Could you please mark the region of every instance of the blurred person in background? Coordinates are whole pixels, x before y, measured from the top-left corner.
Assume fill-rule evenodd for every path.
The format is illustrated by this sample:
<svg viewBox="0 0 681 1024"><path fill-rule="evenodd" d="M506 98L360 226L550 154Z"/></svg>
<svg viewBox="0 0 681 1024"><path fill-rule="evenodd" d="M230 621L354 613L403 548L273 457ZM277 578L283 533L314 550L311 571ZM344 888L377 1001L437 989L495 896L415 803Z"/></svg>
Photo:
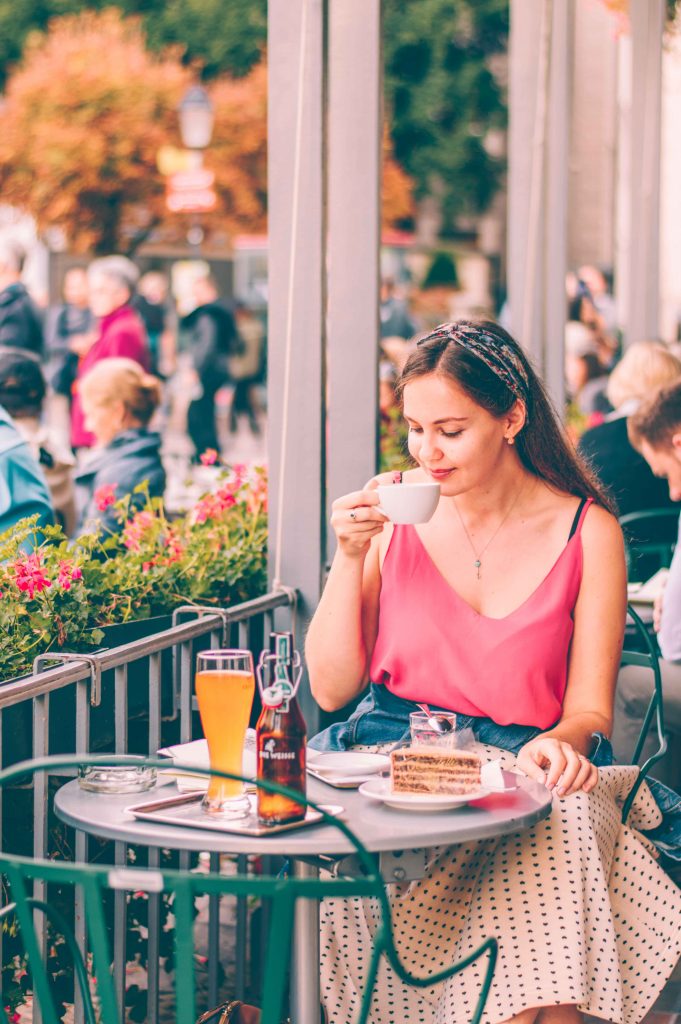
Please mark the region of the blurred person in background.
<svg viewBox="0 0 681 1024"><path fill-rule="evenodd" d="M416 333L416 326L410 315L406 301L397 296L394 282L392 278L384 278L381 283L380 302L380 335L382 339L396 337L408 340Z"/></svg>
<svg viewBox="0 0 681 1024"><path fill-rule="evenodd" d="M612 291L611 282L603 270L593 265L585 264L578 269L577 274L578 279L585 285L595 312L600 318L603 330L610 336L614 336L617 331L617 313L615 300Z"/></svg>
<svg viewBox="0 0 681 1024"><path fill-rule="evenodd" d="M48 310L45 330L45 345L46 361L45 374L50 390L48 397L48 420L52 428L66 441L70 436L71 405L73 386L76 379L79 359L78 351L88 348L94 339L92 333L95 323L94 317L90 309L86 269L82 267L72 267L64 274L63 289L63 303L52 307Z"/></svg>
<svg viewBox="0 0 681 1024"><path fill-rule="evenodd" d="M53 525L55 520L53 508L47 483L40 466L8 413L0 405L0 535L16 527L19 521L25 517L38 515L38 525ZM23 547L29 549L33 546L28 540Z"/></svg>
<svg viewBox="0 0 681 1024"><path fill-rule="evenodd" d="M176 317L174 307L170 299L169 284L167 277L159 271L149 271L140 278L133 301L134 306L143 321L147 335L150 353L151 372L163 378L170 376L175 368Z"/></svg>
<svg viewBox="0 0 681 1024"><path fill-rule="evenodd" d="M660 390L648 399L628 421L630 441L646 460L655 475L666 481L671 501L681 502L681 379ZM660 663L663 687L665 724L673 750L681 750L681 543L677 543L665 586L655 603L654 624L662 657ZM627 666L620 669L617 686L612 741L617 756L630 759L638 738L653 690L653 677L648 669L635 666ZM655 765L655 776L675 788L681 785L681 759L668 755ZM654 729L649 732L641 754L645 760L657 747L657 736Z"/></svg>
<svg viewBox="0 0 681 1024"><path fill-rule="evenodd" d="M631 345L610 375L606 388L606 394L614 409L602 423L586 431L579 440L579 450L615 501L620 515L645 509L668 508L673 504L666 481L655 476L644 458L631 444L628 435L628 418L634 414L642 403L661 388L681 378L681 362L663 344L655 342L640 342ZM677 532L667 519L661 522L645 521L627 527L627 537L633 545L647 542L673 540ZM642 557L641 564L632 569L635 579L644 579L653 571L654 565L646 565Z"/></svg>
<svg viewBox="0 0 681 1024"><path fill-rule="evenodd" d="M638 342L630 346L608 379L605 394L615 410L607 415L604 422L586 431L579 441L579 452L588 459L593 470L616 502L620 515L646 508L666 507L672 504L665 481L655 477L643 457L630 443L627 430L628 417L637 411L642 402L662 387L681 378L681 362L659 342Z"/></svg>
<svg viewBox="0 0 681 1024"><path fill-rule="evenodd" d="M595 298L588 283L580 276L571 271L566 276L566 290L568 302L567 317L568 322L579 322L591 330L596 352L604 371L611 369L616 361L619 348L619 343L615 328L611 329L608 325L614 314L614 304L607 317L600 312L598 304L600 300ZM584 267L588 280L597 285L599 280L604 280L596 267Z"/></svg>
<svg viewBox="0 0 681 1024"><path fill-rule="evenodd" d="M264 329L260 319L245 303L237 302L234 309L237 330L244 351L229 358L229 372L234 385L234 392L230 412L230 432L235 433L238 428L238 418L241 414L247 416L250 429L255 437L261 433L258 418L259 411L255 393L256 385L261 382L263 374L263 355Z"/></svg>
<svg viewBox="0 0 681 1024"><path fill-rule="evenodd" d="M406 300L399 297L396 293L395 283L392 278L385 277L381 282L379 315L380 319L380 335L382 352L393 362L397 371L401 371L411 351L410 341L416 332L416 324L410 315Z"/></svg>
<svg viewBox="0 0 681 1024"><path fill-rule="evenodd" d="M75 478L80 531L91 528L95 522L110 532L116 532L120 526L112 504L127 495L132 495L130 509L141 508L147 500L144 494L132 494L135 488L146 481L151 497L163 497L167 477L161 460L161 435L147 428L161 399L161 381L148 373L135 360L124 358L108 358L97 362L80 380L80 392L86 428L95 437L97 446L88 454Z"/></svg>
<svg viewBox="0 0 681 1024"><path fill-rule="evenodd" d="M608 377L600 359L599 348L594 330L584 324L576 321L569 321L565 328L565 375L567 388L571 401L587 427L613 410L605 394Z"/></svg>
<svg viewBox="0 0 681 1024"><path fill-rule="evenodd" d="M42 317L36 305L21 280L21 275L25 254L23 247L15 240L8 238L0 238L0 345L24 349L33 352L39 356L43 353L43 338Z"/></svg>
<svg viewBox="0 0 681 1024"><path fill-rule="evenodd" d="M0 404L12 418L18 431L29 447L34 458L40 466L47 482L57 520L68 534L72 533L76 525L73 479L75 460L69 447L55 439L50 429L41 422L46 386L38 357L31 353L18 349L0 347Z"/></svg>
<svg viewBox="0 0 681 1024"><path fill-rule="evenodd" d="M193 281L193 295L196 306L182 321L182 328L186 335L194 371L197 394L188 407L187 420L188 433L195 449L194 460L198 461L202 453L209 449L221 451L217 433L215 396L218 390L232 380L229 367L231 358L242 353L243 349L233 313L220 298L215 278L206 273Z"/></svg>
<svg viewBox="0 0 681 1024"><path fill-rule="evenodd" d="M95 336L82 336L82 343L71 342L79 357L79 361L73 395L71 423L71 442L74 449L89 448L95 443L95 437L85 426L80 394L80 382L87 372L101 360L117 357L130 358L148 372L150 365L149 349L143 322L131 304L139 274L133 262L122 256L110 256L94 260L88 268L88 282L90 309L99 322Z"/></svg>

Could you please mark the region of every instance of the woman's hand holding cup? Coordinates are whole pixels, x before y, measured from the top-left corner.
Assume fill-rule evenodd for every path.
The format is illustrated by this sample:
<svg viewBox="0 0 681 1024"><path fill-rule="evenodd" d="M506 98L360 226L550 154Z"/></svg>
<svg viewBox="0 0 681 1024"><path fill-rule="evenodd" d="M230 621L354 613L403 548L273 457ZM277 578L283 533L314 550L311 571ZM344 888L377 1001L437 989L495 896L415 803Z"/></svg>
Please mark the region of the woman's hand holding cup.
<svg viewBox="0 0 681 1024"><path fill-rule="evenodd" d="M332 507L331 524L335 532L340 549L347 555L353 557L362 557L366 554L372 538L381 532L388 519L378 507L379 500L373 479L363 490L344 495L334 501Z"/></svg>
<svg viewBox="0 0 681 1024"><path fill-rule="evenodd" d="M331 524L335 530L341 550L346 554L360 556L366 554L371 538L380 532L387 521L400 524L415 524L427 522L436 510L440 495L440 488L438 483L415 481L403 482L403 474L399 472L378 474L366 484L363 490L342 497L333 502Z"/></svg>

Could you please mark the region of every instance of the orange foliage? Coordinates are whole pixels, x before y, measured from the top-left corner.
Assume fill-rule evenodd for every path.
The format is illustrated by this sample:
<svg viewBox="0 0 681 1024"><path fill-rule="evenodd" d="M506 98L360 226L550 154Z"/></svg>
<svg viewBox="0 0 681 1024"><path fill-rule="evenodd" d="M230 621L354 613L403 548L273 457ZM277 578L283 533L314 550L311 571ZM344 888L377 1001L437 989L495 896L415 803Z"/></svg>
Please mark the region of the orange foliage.
<svg viewBox="0 0 681 1024"><path fill-rule="evenodd" d="M215 109L215 117L213 137L204 162L216 175L215 189L218 194L220 226L232 232L258 232L266 230L267 150L267 72L264 62L255 66L247 76L237 79L220 78L211 84L210 93Z"/></svg>
<svg viewBox="0 0 681 1024"><path fill-rule="evenodd" d="M41 229L55 225L62 227L75 250L116 248L122 233L162 214L165 184L156 170L156 150L176 134L176 106L190 80L190 73L170 54L159 60L147 53L138 20L124 20L114 8L100 14L88 13L54 20L47 35L30 39L23 62L8 84L6 103L0 114L0 187L4 200L30 211Z"/></svg>
<svg viewBox="0 0 681 1024"><path fill-rule="evenodd" d="M157 154L162 145L180 145L177 105L194 76L171 50L159 57L147 51L139 19L123 17L116 8L97 13L92 11L52 20L46 35L35 34L26 47L22 63L9 80L5 102L0 111L0 192L3 200L27 211L36 219L39 229L61 226L73 251L127 251L135 234L162 225L164 237L185 235L187 217L169 213L165 205L165 180L157 169ZM258 232L266 230L267 142L267 74L264 61L244 77L234 80L224 77L211 83L210 92L215 108L214 136L205 154L205 165L216 173L217 208L200 219L207 231ZM388 130L383 138L383 222L388 225L412 215L412 181L393 160Z"/></svg>
<svg viewBox="0 0 681 1024"><path fill-rule="evenodd" d="M413 217L414 213L413 192L413 180L392 157L392 145L387 125L384 130L383 140L382 201L382 223L384 227L394 226L399 222Z"/></svg>
<svg viewBox="0 0 681 1024"><path fill-rule="evenodd" d="M147 51L138 18L123 18L116 9L54 19L46 36L37 36L29 42L23 63L9 81L6 103L0 112L0 189L4 200L30 212L40 227L62 226L74 251L128 249L132 235L150 225L176 226L178 236L186 229L186 218L168 213L165 206L165 180L156 168L158 148L166 144L180 145L177 105L193 77L171 50L159 58ZM216 172L217 209L203 218L207 228L257 231L264 227L266 175L266 71L260 66L239 81L220 80L210 90L215 104L215 130L205 163Z"/></svg>

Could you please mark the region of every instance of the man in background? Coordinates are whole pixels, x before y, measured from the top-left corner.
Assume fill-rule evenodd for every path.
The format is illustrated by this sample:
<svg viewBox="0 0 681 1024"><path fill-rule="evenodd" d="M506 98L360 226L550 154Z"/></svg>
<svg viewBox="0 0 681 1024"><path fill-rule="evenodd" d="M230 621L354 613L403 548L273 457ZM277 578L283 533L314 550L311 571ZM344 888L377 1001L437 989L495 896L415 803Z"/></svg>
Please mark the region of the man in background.
<svg viewBox="0 0 681 1024"><path fill-rule="evenodd" d="M140 278L132 304L139 314L144 324L149 344L151 364L151 372L162 378L167 378L175 370L175 338L177 317L169 295L169 283L167 277L159 271L149 271Z"/></svg>
<svg viewBox="0 0 681 1024"><path fill-rule="evenodd" d="M232 311L220 299L216 282L211 275L203 275L194 281L193 290L196 307L182 322L182 328L186 333L197 382L197 395L189 406L187 417L188 432L195 449L196 460L208 449L220 450L217 432L215 398L217 391L231 380L229 365L230 358L243 350Z"/></svg>
<svg viewBox="0 0 681 1024"><path fill-rule="evenodd" d="M57 434L62 444L70 444L71 407L73 388L78 370L79 357L78 352L92 343L95 320L89 306L89 298L86 269L82 267L72 267L65 272L63 283L63 303L53 306L48 310L45 329L45 346L46 364L44 368L48 391L46 415L50 430Z"/></svg>
<svg viewBox="0 0 681 1024"><path fill-rule="evenodd" d="M655 475L667 480L671 501L681 502L681 381L663 388L629 419L629 435L632 443L646 460ZM673 737L672 744L681 748L681 543L677 541L666 584L655 605L654 624L662 656L661 666L663 681L665 721ZM652 672L635 666L628 666L620 670L616 695L613 746L617 756L623 758L631 757L653 690ZM656 765L655 775L676 789L681 780L681 766L678 759L671 754ZM658 738L651 732L643 749L643 757L649 756Z"/></svg>
<svg viewBox="0 0 681 1024"><path fill-rule="evenodd" d="M43 348L43 334L41 317L38 309L21 280L21 275L25 254L23 249L19 243L9 238L0 239L0 346L8 346L27 350L41 356Z"/></svg>

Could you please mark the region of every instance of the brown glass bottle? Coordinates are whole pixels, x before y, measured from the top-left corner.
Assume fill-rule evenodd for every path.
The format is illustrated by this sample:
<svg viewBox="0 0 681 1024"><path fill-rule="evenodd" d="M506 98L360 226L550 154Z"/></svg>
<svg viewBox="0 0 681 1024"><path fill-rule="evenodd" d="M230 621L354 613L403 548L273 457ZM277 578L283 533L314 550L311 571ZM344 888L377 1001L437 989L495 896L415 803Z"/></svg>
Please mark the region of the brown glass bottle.
<svg viewBox="0 0 681 1024"><path fill-rule="evenodd" d="M293 692L291 677L291 638L289 634L275 634L272 638L275 651L274 682L262 694L263 708L256 727L257 779L276 783L295 790L304 796L306 792L306 724ZM257 800L258 820L263 825L277 825L302 820L307 812L305 804L279 794L271 793L259 788Z"/></svg>

